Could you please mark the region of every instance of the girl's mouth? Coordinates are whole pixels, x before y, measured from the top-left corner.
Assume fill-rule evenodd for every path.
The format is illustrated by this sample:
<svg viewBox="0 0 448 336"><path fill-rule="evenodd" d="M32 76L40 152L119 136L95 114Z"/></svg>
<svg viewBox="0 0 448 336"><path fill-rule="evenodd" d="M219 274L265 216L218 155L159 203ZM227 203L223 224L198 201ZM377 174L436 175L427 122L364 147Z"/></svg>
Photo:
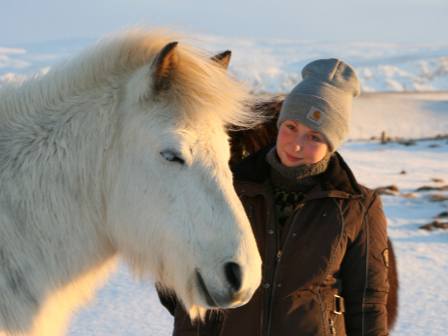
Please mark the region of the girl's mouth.
<svg viewBox="0 0 448 336"><path fill-rule="evenodd" d="M292 156L286 152L285 153L286 155L288 160L292 162L297 162L301 160L302 160L302 158L298 158L294 156Z"/></svg>

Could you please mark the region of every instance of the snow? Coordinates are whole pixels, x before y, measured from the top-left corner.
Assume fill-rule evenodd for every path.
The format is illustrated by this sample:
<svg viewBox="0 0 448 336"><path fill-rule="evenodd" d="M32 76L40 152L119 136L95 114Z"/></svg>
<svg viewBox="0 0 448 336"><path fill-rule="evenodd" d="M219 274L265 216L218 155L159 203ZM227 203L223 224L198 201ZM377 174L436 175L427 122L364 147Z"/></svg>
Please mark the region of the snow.
<svg viewBox="0 0 448 336"><path fill-rule="evenodd" d="M382 145L377 142L353 142L344 144L340 152L354 172L359 182L373 188L395 184L400 190L399 196L382 196L384 211L388 220L388 234L395 247L400 281L400 306L397 326L391 335L421 336L426 335L446 335L448 326L447 314L448 308L448 293L444 290L446 277L448 273L448 230L438 229L430 231L418 227L432 222L437 215L448 210L448 202L432 202L430 195L436 193L448 196L448 192L416 192L417 188L424 186L440 186L448 184L448 172L447 168L448 154L448 139L441 140L417 141L415 146L407 146L396 143ZM432 178L443 179L445 183L432 182ZM404 169L408 174L400 174ZM412 199L405 196L411 194Z"/></svg>
<svg viewBox="0 0 448 336"><path fill-rule="evenodd" d="M448 139L416 141L412 147L392 141L382 146L377 140L366 141L373 136L378 137L384 130L388 136L418 139L448 133L448 92L439 92L448 89L448 43L409 45L364 42L336 43L302 40L234 37L200 34L200 38L214 51L233 50L230 71L252 83L259 91L274 92L288 92L300 79L300 70L307 63L317 58L338 57L353 65L359 74L363 93L354 100L348 140L343 143L340 152L352 169L360 182L371 188L395 184L400 190L395 196L381 196L389 227L389 235L396 249L400 281L400 311L397 326L391 335L401 336L446 335L448 328L448 293L445 289L445 280L448 273L448 230L438 229L428 231L418 227L433 221L436 215L448 209L448 201L434 202L431 195L438 194L448 196L448 192L435 191L417 192L417 188L425 185L440 186L448 184ZM105 287L99 291L95 303L76 314L70 323L68 336L81 336L170 335L172 331L172 318L159 303L152 284L139 284L132 279L122 263ZM0 46L0 81L14 80L37 71L45 72L56 62L85 47L90 40L67 40L16 46ZM432 178L443 179L445 183L433 182Z"/></svg>
<svg viewBox="0 0 448 336"><path fill-rule="evenodd" d="M162 336L171 335L172 331L173 319L163 306L159 302L155 289L151 284L140 284L133 280L129 274L125 265L120 262L118 272L113 275L108 285L99 292L94 304L76 314L72 320L67 336L132 336L141 335Z"/></svg>
<svg viewBox="0 0 448 336"><path fill-rule="evenodd" d="M379 137L382 131L386 132L387 136L395 137L414 138L422 138L439 134L443 135L448 133L448 92L423 92L413 93L407 92L405 93L363 93L358 97L353 100L351 117L349 139L369 138L375 136Z"/></svg>
<svg viewBox="0 0 448 336"><path fill-rule="evenodd" d="M233 51L231 69L238 76L246 79L261 91L266 92L289 92L298 82L301 78L301 70L307 63L320 58L340 58L353 66L359 75L362 92L407 91L421 91L448 90L448 44L422 44L418 45L364 42L345 42L341 43L317 41L281 39L229 37L223 36L219 37L202 35L201 39L206 40L218 50L229 49Z"/></svg>
<svg viewBox="0 0 448 336"><path fill-rule="evenodd" d="M354 67L359 75L362 92L409 91L413 92L432 91L448 91L448 43L418 44L404 44L369 42L334 42L271 38L256 38L236 36L222 36L206 34L196 34L197 38L205 43L209 49L214 51L233 50L232 59L229 71L248 81L258 92L289 92L301 79L301 69L308 63L316 59L333 57L342 59ZM0 83L6 74L14 75L29 74L37 71L41 68L50 66L59 60L83 48L93 41L86 39L78 39L28 44L13 47L0 45Z"/></svg>

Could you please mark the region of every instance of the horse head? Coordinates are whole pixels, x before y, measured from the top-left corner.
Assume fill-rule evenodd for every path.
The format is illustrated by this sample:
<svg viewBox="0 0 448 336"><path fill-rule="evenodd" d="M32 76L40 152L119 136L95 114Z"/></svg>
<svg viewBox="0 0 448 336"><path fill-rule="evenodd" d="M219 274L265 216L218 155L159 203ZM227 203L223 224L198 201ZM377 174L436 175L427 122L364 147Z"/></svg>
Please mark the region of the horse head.
<svg viewBox="0 0 448 336"><path fill-rule="evenodd" d="M228 165L230 154L225 124L250 122L250 111L245 112L250 93L225 71L226 55L216 60L199 57L176 42L170 42L128 77L117 108L119 117L116 140L110 149L108 172L111 187L107 191L107 217L112 242L136 277L150 276L167 288L174 289L192 317L203 316L205 309L238 307L248 301L261 282L261 259L245 212L233 188L232 175Z"/></svg>

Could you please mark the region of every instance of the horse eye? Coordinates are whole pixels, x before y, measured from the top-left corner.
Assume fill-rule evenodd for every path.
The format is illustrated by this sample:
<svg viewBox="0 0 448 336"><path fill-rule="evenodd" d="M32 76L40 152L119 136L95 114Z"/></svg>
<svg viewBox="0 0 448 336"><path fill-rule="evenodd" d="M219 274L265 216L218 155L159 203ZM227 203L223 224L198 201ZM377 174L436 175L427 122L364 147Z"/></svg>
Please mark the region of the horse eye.
<svg viewBox="0 0 448 336"><path fill-rule="evenodd" d="M182 158L175 152L167 150L168 151L164 151L160 152L161 156L166 160L171 162L175 162L179 163L183 165L185 162L186 161Z"/></svg>

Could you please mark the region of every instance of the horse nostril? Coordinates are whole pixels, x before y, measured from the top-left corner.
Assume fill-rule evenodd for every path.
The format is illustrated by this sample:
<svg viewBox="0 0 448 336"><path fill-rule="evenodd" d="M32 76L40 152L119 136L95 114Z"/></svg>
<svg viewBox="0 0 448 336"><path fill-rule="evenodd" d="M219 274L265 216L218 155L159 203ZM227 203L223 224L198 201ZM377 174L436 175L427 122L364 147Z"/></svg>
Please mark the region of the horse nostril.
<svg viewBox="0 0 448 336"><path fill-rule="evenodd" d="M241 274L241 269L239 265L233 262L230 262L224 265L225 275L227 279L235 293L239 291L241 287L242 283Z"/></svg>

